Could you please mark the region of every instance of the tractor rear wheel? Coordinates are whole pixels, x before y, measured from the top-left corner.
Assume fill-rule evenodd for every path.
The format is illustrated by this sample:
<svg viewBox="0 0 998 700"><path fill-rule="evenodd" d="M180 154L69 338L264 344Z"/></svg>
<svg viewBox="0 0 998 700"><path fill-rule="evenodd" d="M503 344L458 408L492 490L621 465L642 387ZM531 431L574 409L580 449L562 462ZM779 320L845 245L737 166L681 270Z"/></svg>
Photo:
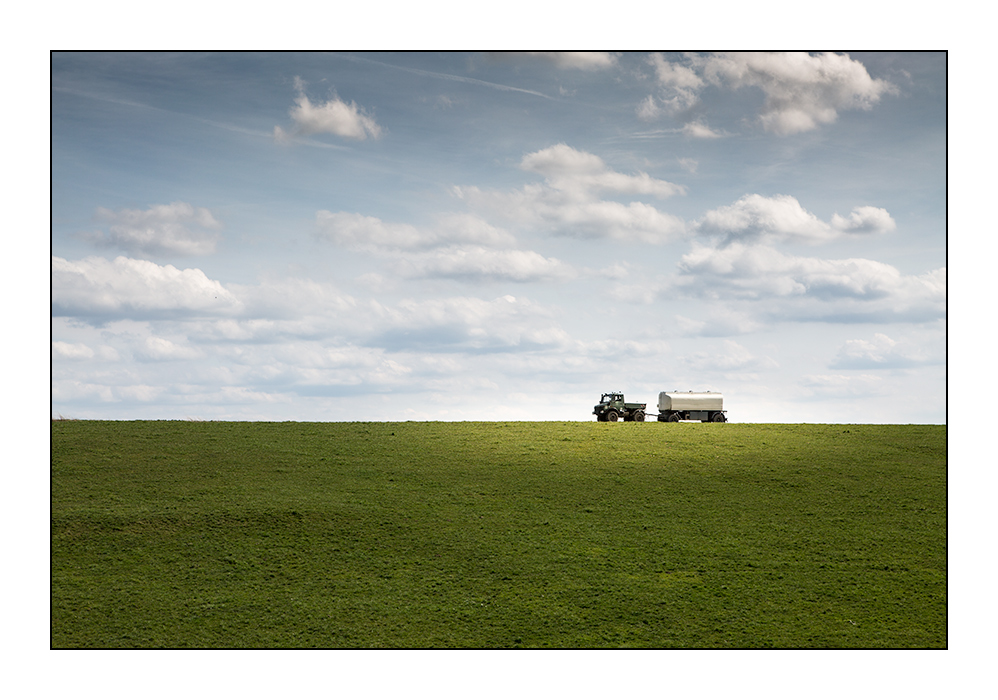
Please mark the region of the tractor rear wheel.
<svg viewBox="0 0 998 700"><path fill-rule="evenodd" d="M643 422L645 419L645 415L643 411L639 410L633 414L633 420L639 422Z"/></svg>

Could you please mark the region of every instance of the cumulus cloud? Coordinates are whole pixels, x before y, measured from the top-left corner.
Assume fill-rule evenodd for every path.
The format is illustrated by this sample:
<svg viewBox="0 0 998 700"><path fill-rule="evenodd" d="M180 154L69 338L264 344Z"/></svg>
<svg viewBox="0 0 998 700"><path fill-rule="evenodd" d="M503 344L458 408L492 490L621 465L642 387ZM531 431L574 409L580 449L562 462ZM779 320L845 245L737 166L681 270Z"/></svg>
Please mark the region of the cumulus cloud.
<svg viewBox="0 0 998 700"><path fill-rule="evenodd" d="M705 84L703 79L689 66L666 60L661 53L652 53L647 62L654 68L656 79L661 89L660 96L650 95L638 107L638 117L647 120L652 120L664 113L674 114L692 107L699 101L699 92Z"/></svg>
<svg viewBox="0 0 998 700"><path fill-rule="evenodd" d="M414 371L413 363L397 354L389 355L382 349L376 348L316 342L307 342L292 345L262 346L244 363L251 368L265 367L269 380L258 385L262 390L277 381L289 391L300 396L345 396L356 392L362 386L364 391L403 390Z"/></svg>
<svg viewBox="0 0 998 700"><path fill-rule="evenodd" d="M358 308L360 302L354 297L344 293L335 285L304 278L290 278L268 279L258 284L231 284L230 288L240 301L243 316L250 319L304 319L317 315L326 316L348 312Z"/></svg>
<svg viewBox="0 0 998 700"><path fill-rule="evenodd" d="M612 170L600 157L562 144L524 155L520 164L521 169L542 175L545 180L544 184L529 184L518 190L508 191L483 191L476 187L455 187L455 194L473 206L487 209L495 214L525 224L549 229L560 235L587 238L609 237L623 240L661 243L683 235L685 228L682 220L639 201L624 203L600 198L600 195L644 195L662 198L685 193L683 186L654 178L643 172L629 175Z"/></svg>
<svg viewBox="0 0 998 700"><path fill-rule="evenodd" d="M946 267L920 275L904 275L892 265L862 258L826 259L786 255L768 246L735 243L722 248L697 245L680 260L678 277L659 292L659 297L677 293L709 299L752 300L765 299L799 300L813 305L795 309L784 304L773 306L769 312L775 317L816 318L859 321L889 318L905 318L926 320L944 317L946 301ZM830 305L818 310L813 303Z"/></svg>
<svg viewBox="0 0 998 700"><path fill-rule="evenodd" d="M872 78L861 63L841 54L827 53L816 55L801 52L779 53L744 52L712 55L703 62L702 70L708 81L736 88L751 86L760 88L765 95L765 104L759 118L765 130L781 135L786 135L813 130L820 125L834 122L842 109L871 109L883 95L897 91L889 82Z"/></svg>
<svg viewBox="0 0 998 700"><path fill-rule="evenodd" d="M806 375L800 379L800 384L808 395L814 398L833 398L856 399L872 396L882 395L884 391L883 379L875 375Z"/></svg>
<svg viewBox="0 0 998 700"><path fill-rule="evenodd" d="M526 299L506 295L493 299L466 297L406 301L385 305L367 299L341 310L325 310L321 301L299 310L299 317L269 320L253 316L258 310L248 304L243 317L230 319L180 318L110 322L88 333L124 347L138 363L93 367L83 361L72 362L65 355L88 359L85 343L55 341L52 398L61 404L91 401L128 404L126 411L155 400L159 411L168 406L253 405L293 401L297 396L332 397L382 393L403 394L498 386L486 376L500 365L519 367L512 359L503 362L503 355L529 356L564 346L570 340L555 320L554 312ZM283 288L272 282L261 283L258 295L290 291L302 300L314 286L305 280L288 280ZM223 411L224 417L266 418L269 408L251 408L249 414L231 406ZM85 326L66 322L63 329L74 333Z"/></svg>
<svg viewBox="0 0 998 700"><path fill-rule="evenodd" d="M399 261L394 268L399 275L410 278L449 278L482 281L543 282L561 281L573 278L576 274L573 267L554 258L547 258L533 251L515 250L490 250L480 246L447 248L427 254L410 255Z"/></svg>
<svg viewBox="0 0 998 700"><path fill-rule="evenodd" d="M885 209L869 206L861 206L854 209L847 219L837 214L832 215L831 227L836 231L848 234L864 234L890 232L896 229L896 223Z"/></svg>
<svg viewBox="0 0 998 700"><path fill-rule="evenodd" d="M115 348L105 344L98 345L95 349L84 343L69 343L55 340L52 344L52 354L53 360L88 360L92 359L115 362L121 359L120 355Z"/></svg>
<svg viewBox="0 0 998 700"><path fill-rule="evenodd" d="M839 111L853 109L870 109L886 94L895 93L897 88L887 81L872 78L861 63L843 54L825 53L814 55L803 52L735 52L706 55L687 54L679 61L670 61L658 53L649 57L660 89L659 95L646 97L637 110L644 119L655 119L662 113L682 113L697 104L701 93L708 85L733 89L756 87L764 93L766 99L758 120L765 130L780 135L789 135L809 131L836 121Z"/></svg>
<svg viewBox="0 0 998 700"><path fill-rule="evenodd" d="M599 156L572 148L562 143L523 156L521 163L521 169L543 175L548 185L552 188L581 198L595 192L650 195L659 198L666 198L678 194L685 194L685 187L669 182L653 178L644 172L628 175L611 170Z"/></svg>
<svg viewBox="0 0 998 700"><path fill-rule="evenodd" d="M52 388L53 400L67 402L86 400L91 400L103 403L136 402L147 402L155 400L167 392L162 385L156 386L141 384L108 385L103 383L64 379L53 381Z"/></svg>
<svg viewBox="0 0 998 700"><path fill-rule="evenodd" d="M709 309L705 318L699 319L693 319L680 315L675 315L677 325L683 335L695 337L722 337L752 333L763 328L763 324L747 313L738 311L726 306Z"/></svg>
<svg viewBox="0 0 998 700"><path fill-rule="evenodd" d="M648 95L638 106L635 111L638 117L645 121L652 121L656 119L662 114L663 110L653 95Z"/></svg>
<svg viewBox="0 0 998 700"><path fill-rule="evenodd" d="M779 365L772 358L756 356L739 343L731 340L724 340L717 345L679 358L679 360L698 372L705 372L718 371L722 372L739 371L750 371L775 368Z"/></svg>
<svg viewBox="0 0 998 700"><path fill-rule="evenodd" d="M387 324L387 329L374 339L375 344L386 348L435 349L449 351L498 352L556 346L569 342L569 337L553 319L550 312L528 300L505 295L490 301L472 297L459 297L421 301L407 300L391 308L385 307L380 311L381 320Z"/></svg>
<svg viewBox="0 0 998 700"><path fill-rule="evenodd" d="M54 359L82 360L94 357L94 352L88 345L81 343L69 343L61 341L56 341L52 343L52 351Z"/></svg>
<svg viewBox="0 0 998 700"><path fill-rule="evenodd" d="M192 347L175 343L168 339L155 336L148 336L144 341L133 353L137 358L147 361L165 361L194 359L203 356L198 349Z"/></svg>
<svg viewBox="0 0 998 700"><path fill-rule="evenodd" d="M144 318L168 315L189 314L223 315L232 313L240 307L240 301L219 282L208 278L200 269L179 269L171 265L161 266L152 262L120 256L110 261L102 257L90 256L81 260L70 261L57 257L52 257L52 309L55 316Z"/></svg>
<svg viewBox="0 0 998 700"><path fill-rule="evenodd" d="M385 304L373 299L361 299L344 294L331 284L295 278L283 280L270 280L254 285L230 285L240 300L240 312L237 316L212 318L193 315L172 329L173 334L184 334L193 346L216 345L224 347L231 361L250 362L257 346L330 340L338 343L393 350L443 348L445 352L512 351L560 343L567 337L554 320L553 312L527 299L507 295L491 300L464 296L422 300L405 299L395 304ZM491 272L472 269L469 275L494 274L499 279L559 274L544 270L540 273L519 270Z"/></svg>
<svg viewBox="0 0 998 700"><path fill-rule="evenodd" d="M456 214L441 216L434 226L418 227L407 224L386 223L377 218L354 213L319 211L317 215L317 230L320 238L351 249L370 253L393 261L390 266L395 275L404 278L446 278L467 281L549 282L568 280L576 275L571 266L553 258L547 258L533 251L514 249L515 240L513 236L475 216Z"/></svg>
<svg viewBox="0 0 998 700"><path fill-rule="evenodd" d="M874 298L886 295L889 289L896 288L902 276L896 268L887 264L865 259L830 260L786 255L773 248L765 246L751 246L738 243L722 248L696 245L691 252L683 256L679 265L681 272L695 279L695 283L714 290L725 288L740 297L755 298L766 296L795 296L813 293L823 296L846 296Z"/></svg>
<svg viewBox="0 0 998 700"><path fill-rule="evenodd" d="M518 192L484 192L474 188L462 188L461 194L471 205L488 207L497 213L527 225L549 230L556 235L588 239L610 238L622 241L661 244L680 238L685 234L685 225L681 219L642 202L631 202L627 204L604 200L580 201L554 189L529 186Z"/></svg>
<svg viewBox="0 0 998 700"><path fill-rule="evenodd" d="M610 52L576 52L554 51L526 51L524 52L492 52L490 55L496 58L507 59L538 58L552 63L559 68L564 68L586 70L598 70L614 67L617 63L617 55Z"/></svg>
<svg viewBox="0 0 998 700"><path fill-rule="evenodd" d="M945 361L942 357L931 355L924 344L895 340L883 333L877 333L870 339L859 339L847 340L839 350L830 367L834 369L885 369L906 368L929 364L938 364Z"/></svg>
<svg viewBox="0 0 998 700"><path fill-rule="evenodd" d="M683 106L689 106L696 98L696 91L704 87L704 81L691 67L666 60L661 53L654 53L649 56L648 61L654 68L657 81L660 85L678 90L690 91L691 101Z"/></svg>
<svg viewBox="0 0 998 700"><path fill-rule="evenodd" d="M685 157L681 158L678 158L677 161L683 169L692 174L696 174L699 163L696 159Z"/></svg>
<svg viewBox="0 0 998 700"><path fill-rule="evenodd" d="M515 237L475 216L455 214L442 216L433 227L419 227L402 223L387 223L378 218L350 212L331 212L322 209L315 215L318 238L349 248L368 251L389 250L415 251L456 244L469 244L492 247L507 247L515 244Z"/></svg>
<svg viewBox="0 0 998 700"><path fill-rule="evenodd" d="M666 341L656 340L636 340L629 338L612 338L603 340L587 341L575 341L573 351L577 356L599 363L603 363L607 361L618 361L622 358L660 358L671 353L671 346Z"/></svg>
<svg viewBox="0 0 998 700"><path fill-rule="evenodd" d="M278 126L274 127L274 138L279 142L286 142L296 136L305 136L326 133L356 140L364 140L369 136L376 139L381 135L382 130L371 115L352 101L348 103L342 100L334 93L330 99L314 105L305 93L305 82L296 76L293 82L297 93L294 106L288 111L294 125L289 132Z"/></svg>
<svg viewBox="0 0 998 700"><path fill-rule="evenodd" d="M835 213L830 222L823 222L816 216L802 207L796 198L786 195L767 197L755 194L744 196L734 203L709 211L692 225L699 234L723 236L725 244L736 241L754 241L764 243L789 242L821 243L847 235L863 235L884 233L895 230L897 224L885 209L868 206L856 207L847 219Z"/></svg>
<svg viewBox="0 0 998 700"><path fill-rule="evenodd" d="M212 254L215 250L218 238L214 231L221 228L221 224L208 209L177 201L167 205L156 205L144 210L125 209L114 211L101 207L97 209L96 219L109 225L107 231L82 234L83 238L100 247L117 247L132 254L193 256Z"/></svg>
<svg viewBox="0 0 998 700"><path fill-rule="evenodd" d="M716 131L708 126L703 120L695 120L685 124L681 130L684 135L690 138L699 139L713 139L725 136L722 132Z"/></svg>

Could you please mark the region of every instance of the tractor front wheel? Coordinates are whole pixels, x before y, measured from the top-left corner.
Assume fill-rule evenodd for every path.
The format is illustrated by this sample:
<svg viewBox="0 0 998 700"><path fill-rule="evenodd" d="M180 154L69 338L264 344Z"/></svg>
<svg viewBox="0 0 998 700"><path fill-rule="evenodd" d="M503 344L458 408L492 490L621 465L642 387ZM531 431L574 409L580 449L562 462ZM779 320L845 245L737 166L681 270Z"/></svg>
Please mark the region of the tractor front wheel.
<svg viewBox="0 0 998 700"><path fill-rule="evenodd" d="M619 417L616 411L609 411L606 415L606 420L610 422L617 422Z"/></svg>

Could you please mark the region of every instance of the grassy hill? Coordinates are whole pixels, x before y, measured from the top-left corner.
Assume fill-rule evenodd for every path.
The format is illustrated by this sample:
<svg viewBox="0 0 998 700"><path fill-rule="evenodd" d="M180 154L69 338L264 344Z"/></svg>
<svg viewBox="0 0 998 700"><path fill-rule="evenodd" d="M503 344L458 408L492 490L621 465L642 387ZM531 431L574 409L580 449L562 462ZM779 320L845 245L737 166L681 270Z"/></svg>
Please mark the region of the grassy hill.
<svg viewBox="0 0 998 700"><path fill-rule="evenodd" d="M278 423L53 421L52 427L52 646L57 647L365 647L941 648L946 646L946 427L940 426L602 423Z"/></svg>

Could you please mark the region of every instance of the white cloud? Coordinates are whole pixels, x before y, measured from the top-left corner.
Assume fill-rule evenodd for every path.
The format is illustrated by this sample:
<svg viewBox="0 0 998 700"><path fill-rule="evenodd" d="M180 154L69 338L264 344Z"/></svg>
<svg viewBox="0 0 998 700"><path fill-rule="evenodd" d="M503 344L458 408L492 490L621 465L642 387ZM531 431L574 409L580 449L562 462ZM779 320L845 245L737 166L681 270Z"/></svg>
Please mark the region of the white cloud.
<svg viewBox="0 0 998 700"><path fill-rule="evenodd" d="M627 278L630 274L630 265L627 263L616 262L608 266L598 270L586 270L589 274L609 279L618 280Z"/></svg>
<svg viewBox="0 0 998 700"><path fill-rule="evenodd" d="M616 300L630 303L645 304L649 304L653 303L664 295L665 290L668 289L668 285L660 282L652 283L643 283L639 282L635 284L619 284L612 286L609 290L609 296Z"/></svg>
<svg viewBox="0 0 998 700"><path fill-rule="evenodd" d="M883 333L875 333L871 340L859 339L847 340L839 350L830 367L834 369L889 369L913 367L928 364L940 364L944 362L944 357L935 355L930 351L925 343L915 343L908 341L897 341Z"/></svg>
<svg viewBox="0 0 998 700"><path fill-rule="evenodd" d="M113 388L103 383L88 382L75 379L52 379L52 396L53 402L96 401L103 403L108 403L117 400Z"/></svg>
<svg viewBox="0 0 998 700"><path fill-rule="evenodd" d="M94 352L88 345L81 343L69 343L55 340L52 344L53 359L60 359L77 360L94 358Z"/></svg>
<svg viewBox="0 0 998 700"><path fill-rule="evenodd" d="M695 120L685 124L682 128L682 133L689 138L702 139L713 139L725 136L725 134L712 129L702 120Z"/></svg>
<svg viewBox="0 0 998 700"><path fill-rule="evenodd" d="M413 249L432 245L433 237L408 224L388 224L377 218L349 212L332 212L321 210L316 213L317 235L321 238L342 246L354 248L378 248L385 247L405 249Z"/></svg>
<svg viewBox="0 0 998 700"><path fill-rule="evenodd" d="M202 356L201 352L195 348L175 343L165 338L149 335L141 346L137 348L134 354L140 359L154 361L186 360L195 359Z"/></svg>
<svg viewBox="0 0 998 700"><path fill-rule="evenodd" d="M786 255L768 246L752 246L737 243L721 248L697 245L680 260L680 270L691 278L687 283L716 291L724 287L738 297L751 298L804 295L815 289L841 296L875 297L884 295L887 289L896 287L901 276L897 269L889 265L865 259L827 260Z"/></svg>
<svg viewBox="0 0 998 700"><path fill-rule="evenodd" d="M832 228L843 233L856 234L881 233L896 230L896 223L885 209L868 206L861 206L854 209L847 219L837 214L833 215L831 222Z"/></svg>
<svg viewBox="0 0 998 700"><path fill-rule="evenodd" d="M667 342L658 340L645 341L626 338L611 338L613 339L590 341L576 341L575 346L577 356L584 358L588 361L602 363L608 360L618 361L622 358L660 358L671 353L671 347ZM592 367L599 366L592 363Z"/></svg>
<svg viewBox="0 0 998 700"><path fill-rule="evenodd" d="M120 256L111 261L101 257L90 256L76 262L57 257L52 257L52 313L57 316L106 316L143 318L153 316L184 314L227 315L239 310L240 301L220 283L210 279L199 269L178 269L171 265L161 266L149 261L132 259Z"/></svg>
<svg viewBox="0 0 998 700"><path fill-rule="evenodd" d="M834 122L841 109L870 109L882 96L896 90L888 81L872 79L864 66L846 55L827 53L816 55L801 52L781 53L744 52L712 55L701 62L702 72L708 81L736 88L751 86L761 88L767 98L759 119L766 130L782 136L812 130L820 125Z"/></svg>
<svg viewBox="0 0 998 700"><path fill-rule="evenodd" d="M660 89L659 97L649 96L637 109L644 119L654 119L662 112L678 113L697 105L701 92L709 85L731 88L757 87L765 94L765 102L759 120L764 129L779 135L788 135L812 130L835 121L840 111L850 109L871 109L883 95L897 92L890 82L872 78L862 64L846 55L827 53L816 55L801 52L777 53L755 52L735 52L707 55L685 55L682 61L669 61L660 54L653 54L650 58ZM716 135L704 126L687 123L690 136Z"/></svg>
<svg viewBox="0 0 998 700"><path fill-rule="evenodd" d="M648 60L655 70L656 78L660 85L676 89L693 91L698 90L704 86L704 82L692 68L665 60L661 53L652 53Z"/></svg>
<svg viewBox="0 0 998 700"><path fill-rule="evenodd" d="M739 241L756 241L764 243L772 243L781 241L815 243L821 243L846 235L862 235L883 233L895 230L897 224L886 210L870 206L856 207L847 219L835 213L830 223L823 222L816 216L802 207L796 198L786 195L767 197L755 194L744 196L734 203L710 211L693 223L693 228L703 235L723 235L726 242Z"/></svg>
<svg viewBox="0 0 998 700"><path fill-rule="evenodd" d="M865 397L882 395L884 390L883 379L875 375L806 375L801 378L800 384L810 396L817 398L831 398L860 399ZM864 414L858 409L853 422L861 422L870 418Z"/></svg>
<svg viewBox="0 0 998 700"><path fill-rule="evenodd" d="M946 302L946 269L942 268L917 276L902 275L894 266L863 258L825 259L785 255L768 246L734 243L721 249L698 245L681 259L678 278L660 289L659 296L680 293L711 299L748 300L775 299L808 302L803 308L777 304L768 309L773 318L820 318L828 320L873 320L879 318L906 318L926 320L944 317Z"/></svg>
<svg viewBox="0 0 998 700"><path fill-rule="evenodd" d="M698 102L698 93L705 83L701 77L697 75L694 69L688 66L668 61L659 53L653 53L648 60L655 70L656 78L663 92L656 104L654 97L650 95L642 104L647 105L646 112L651 116L657 116L657 112L664 110L673 113L688 109ZM655 108L656 114L651 114L653 104ZM657 104L663 105L660 109Z"/></svg>
<svg viewBox="0 0 998 700"><path fill-rule="evenodd" d="M549 311L528 300L506 295L490 301L471 297L457 297L422 301L406 300L392 308L382 307L380 314L385 330L375 340L376 345L387 348L415 348L490 352L520 350L563 345L569 341L569 337L552 318Z"/></svg>
<svg viewBox="0 0 998 700"><path fill-rule="evenodd" d="M658 103L653 95L648 95L638 106L635 111L638 117L645 121L652 121L656 119L661 115L663 110Z"/></svg>
<svg viewBox="0 0 998 700"><path fill-rule="evenodd" d="M569 279L576 275L572 267L554 258L547 258L533 251L510 249L516 243L513 236L477 217L463 214L442 215L434 226L421 228L406 224L389 224L377 218L353 213L320 211L316 217L319 237L339 245L392 260L390 267L395 275L404 278L446 278L470 281L551 282Z"/></svg>
<svg viewBox="0 0 998 700"><path fill-rule="evenodd" d="M482 281L545 282L567 280L575 276L575 271L571 266L554 258L546 258L533 251L513 250L494 251L481 247L469 246L443 249L432 253L409 255L398 262L393 268L403 277L414 278L423 277L464 279Z"/></svg>
<svg viewBox="0 0 998 700"><path fill-rule="evenodd" d="M212 254L215 250L218 237L213 231L222 226L208 209L177 201L167 205L156 205L144 210L125 209L114 211L101 207L97 209L97 219L109 224L107 232L82 234L83 238L101 247L117 247L134 254L158 254L192 256Z"/></svg>
<svg viewBox="0 0 998 700"><path fill-rule="evenodd" d="M260 283L251 285L231 284L231 291L239 298L242 309L242 316L249 319L300 320L315 316L326 316L339 315L350 312L360 306L360 302L352 296L343 293L334 284L317 282L307 278L290 278L267 279Z"/></svg>
<svg viewBox="0 0 998 700"><path fill-rule="evenodd" d="M53 362L65 360L74 362L90 360L118 362L121 357L115 348L106 344L92 345L85 342L69 342L61 340L51 342ZM81 326L72 320L63 318L59 319L53 317L52 330L53 336L64 336L80 332ZM96 336L90 335L90 340L98 340Z"/></svg>
<svg viewBox="0 0 998 700"><path fill-rule="evenodd" d="M754 355L746 348L738 343L731 340L724 340L719 343L707 348L679 358L679 360L698 372L711 372L750 371L775 368L779 365L769 357L758 357Z"/></svg>
<svg viewBox="0 0 998 700"><path fill-rule="evenodd" d="M239 316L228 318L208 318L196 316L170 321L170 335L189 338L184 347L203 349L208 346L221 347L232 362L247 362L258 353L257 347L325 341L399 351L410 349L439 348L446 352L515 351L566 342L567 337L554 319L554 312L528 300L507 295L491 300L469 297L450 297L422 300L406 299L394 304L385 304L373 299L359 299L342 294L332 285L305 279L268 280L258 285L230 285L241 303ZM165 359L175 350L156 340L149 340L142 333L138 339L145 345L137 351L146 358ZM562 274L557 272L514 269L493 271L470 270L469 275L521 276ZM153 333L162 339L166 333Z"/></svg>
<svg viewBox="0 0 998 700"><path fill-rule="evenodd" d="M396 354L391 356L379 348L364 347L353 344L308 339L291 344L269 344L240 348L238 354L231 354L231 365L235 370L232 380L261 392L273 392L279 390L284 393L306 396L332 396L348 394L363 386L365 391L388 387L402 390L413 370L408 357Z"/></svg>
<svg viewBox="0 0 998 700"><path fill-rule="evenodd" d="M471 215L456 214L444 215L432 227L418 227L408 224L385 222L378 218L350 212L331 212L323 210L316 212L317 234L320 238L344 247L371 252L390 250L423 250L441 246L460 244L494 247L507 247L515 244L515 238L507 232Z"/></svg>
<svg viewBox="0 0 998 700"><path fill-rule="evenodd" d="M314 105L305 93L305 82L296 76L294 82L297 93L294 106L290 109L289 113L294 125L289 133L279 126L274 127L274 138L279 142L285 142L294 136L327 133L357 140L364 140L369 136L376 139L381 135L382 129L370 115L352 101L348 103L342 100L334 93L330 100Z"/></svg>
<svg viewBox="0 0 998 700"><path fill-rule="evenodd" d="M624 194L642 194L665 198L678 194L685 194L685 187L651 177L642 171L634 175L627 175L611 170L599 156L574 149L563 143L523 156L520 166L523 170L543 175L551 188L582 198L594 192L610 192Z"/></svg>
<svg viewBox="0 0 998 700"><path fill-rule="evenodd" d="M545 228L556 234L584 238L614 238L619 240L662 243L685 235L685 226L682 220L639 201L624 203L599 198L598 194L647 195L662 198L686 192L683 186L653 178L644 172L628 175L613 171L596 155L574 149L564 144L557 145L525 155L521 161L521 169L544 175L545 184L529 184L516 191L483 191L476 187L454 187L455 194L473 206L487 209L494 214L523 224Z"/></svg>
<svg viewBox="0 0 998 700"><path fill-rule="evenodd" d="M677 159L681 167L688 172L692 174L696 174L699 163L696 159L685 157Z"/></svg>
<svg viewBox="0 0 998 700"><path fill-rule="evenodd" d="M522 52L494 52L489 54L497 58L509 59L530 58L539 58L550 62L560 68L565 68L587 70L598 70L612 67L617 64L617 55L610 52L577 52L555 51L526 51Z"/></svg>
<svg viewBox="0 0 998 700"><path fill-rule="evenodd" d="M696 337L720 337L753 333L763 328L763 324L749 314L735 310L727 306L721 306L709 310L705 319L693 319L680 315L676 315L676 320L679 328L684 335Z"/></svg>

